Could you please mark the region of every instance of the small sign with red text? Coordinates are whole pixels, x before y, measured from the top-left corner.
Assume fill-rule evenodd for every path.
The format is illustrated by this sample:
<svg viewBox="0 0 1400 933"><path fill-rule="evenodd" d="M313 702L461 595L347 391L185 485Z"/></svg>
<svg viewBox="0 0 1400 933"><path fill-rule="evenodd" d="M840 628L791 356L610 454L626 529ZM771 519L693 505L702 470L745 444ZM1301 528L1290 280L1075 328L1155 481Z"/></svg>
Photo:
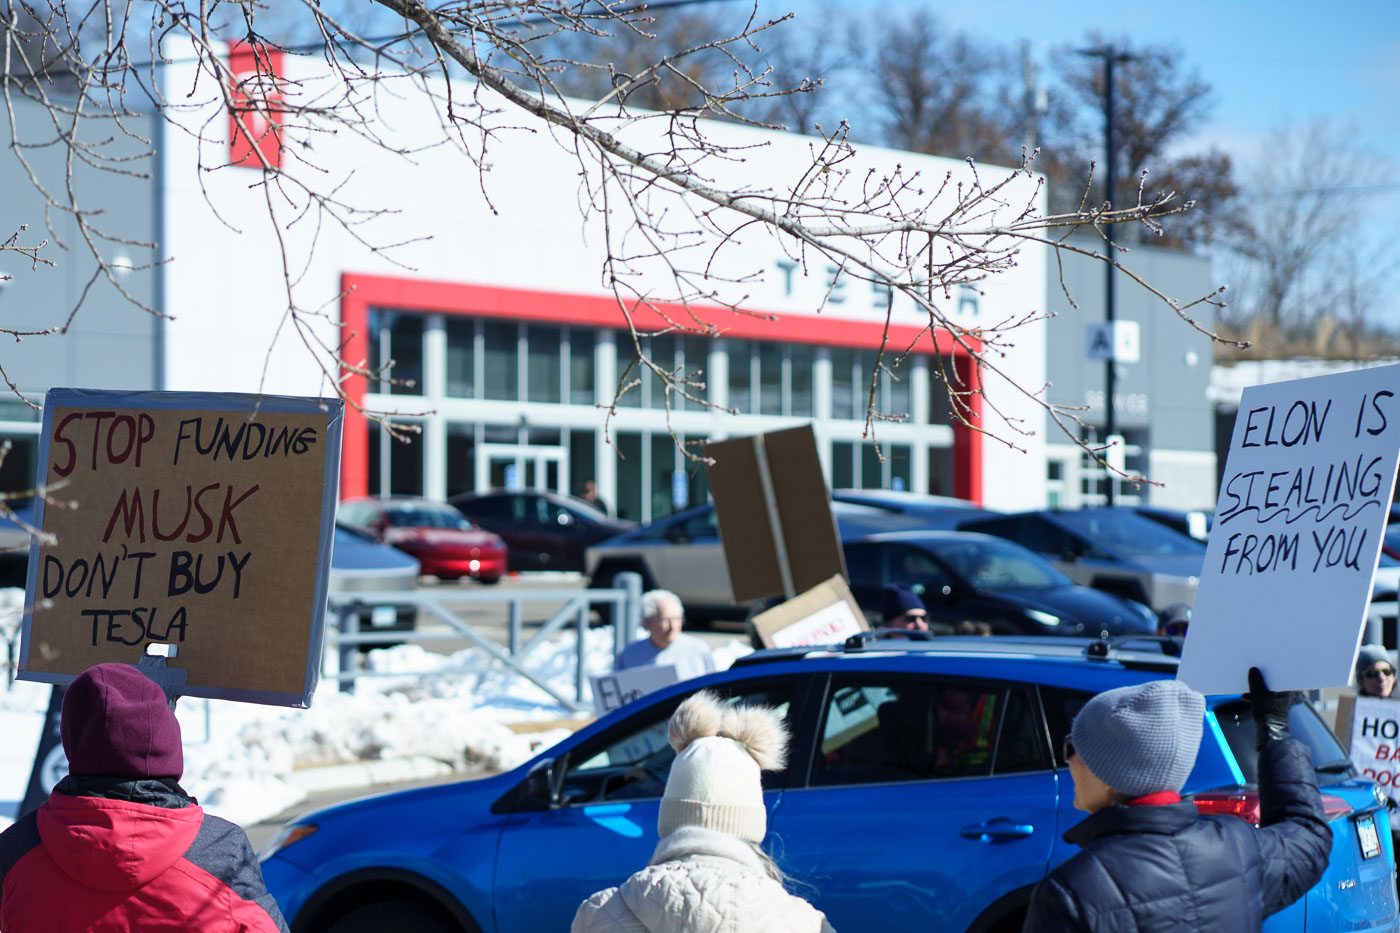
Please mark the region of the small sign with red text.
<svg viewBox="0 0 1400 933"><path fill-rule="evenodd" d="M852 595L843 577L836 575L805 592L754 617L754 629L766 647L778 648L841 644L847 637L869 629L864 614Z"/></svg>
<svg viewBox="0 0 1400 933"><path fill-rule="evenodd" d="M1377 783L1390 798L1400 804L1400 756L1400 699L1358 696L1353 701L1350 736L1350 758L1362 775Z"/></svg>

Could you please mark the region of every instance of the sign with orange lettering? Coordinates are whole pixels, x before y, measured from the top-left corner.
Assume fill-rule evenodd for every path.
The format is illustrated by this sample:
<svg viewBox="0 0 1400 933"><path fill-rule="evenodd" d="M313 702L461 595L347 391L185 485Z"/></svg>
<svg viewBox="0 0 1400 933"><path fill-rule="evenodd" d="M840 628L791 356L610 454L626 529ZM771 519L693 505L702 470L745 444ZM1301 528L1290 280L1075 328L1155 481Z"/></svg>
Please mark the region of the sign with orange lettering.
<svg viewBox="0 0 1400 933"><path fill-rule="evenodd" d="M337 487L343 402L333 399L198 393L134 393L52 389L44 403L38 486L49 493L36 501L35 520L45 537L31 546L18 678L64 684L93 664L111 661L135 664L150 643L178 647L168 666L188 671L180 694L299 706L308 706L318 678Z"/></svg>

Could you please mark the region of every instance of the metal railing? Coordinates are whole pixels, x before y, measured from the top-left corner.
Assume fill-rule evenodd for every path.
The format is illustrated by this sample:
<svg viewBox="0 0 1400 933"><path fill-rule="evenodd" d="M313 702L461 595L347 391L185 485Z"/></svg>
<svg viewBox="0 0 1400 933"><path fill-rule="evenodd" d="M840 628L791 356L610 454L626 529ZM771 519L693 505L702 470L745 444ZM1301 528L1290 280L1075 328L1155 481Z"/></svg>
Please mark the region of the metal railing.
<svg viewBox="0 0 1400 933"><path fill-rule="evenodd" d="M487 656L491 662L529 681L562 705L579 711L590 707L584 700L587 680L585 643L590 624L590 610L595 606L610 607L613 622L614 654L631 642L640 624L642 579L637 573L617 574L617 588L566 590L510 589L474 589L459 591L367 591L330 595L325 649L322 664L322 678L338 680L342 692L353 692L356 679L363 677L445 676L478 671L476 667L445 667L417 672L361 670L359 663L359 646L442 641L466 639ZM525 661L542 645L571 623L577 632L573 699L567 697L527 667ZM508 642L504 647L452 612L448 606L506 603ZM360 620L369 609L388 606L414 606L418 622L413 630L360 632ZM524 610L526 603L557 602L562 598L566 602L522 645ZM447 631L424 631L421 626L425 618L441 623Z"/></svg>

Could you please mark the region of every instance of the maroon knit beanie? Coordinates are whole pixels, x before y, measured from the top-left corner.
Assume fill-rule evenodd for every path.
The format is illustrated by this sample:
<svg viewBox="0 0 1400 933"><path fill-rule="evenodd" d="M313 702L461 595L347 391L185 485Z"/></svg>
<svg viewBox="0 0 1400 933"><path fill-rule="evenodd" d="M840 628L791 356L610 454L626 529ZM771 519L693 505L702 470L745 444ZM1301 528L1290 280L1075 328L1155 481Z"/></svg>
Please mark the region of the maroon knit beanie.
<svg viewBox="0 0 1400 933"><path fill-rule="evenodd" d="M104 663L89 668L69 685L62 703L61 737L71 773L78 775L105 775L138 778L181 778L184 769L180 726L160 687L136 667L121 663Z"/></svg>

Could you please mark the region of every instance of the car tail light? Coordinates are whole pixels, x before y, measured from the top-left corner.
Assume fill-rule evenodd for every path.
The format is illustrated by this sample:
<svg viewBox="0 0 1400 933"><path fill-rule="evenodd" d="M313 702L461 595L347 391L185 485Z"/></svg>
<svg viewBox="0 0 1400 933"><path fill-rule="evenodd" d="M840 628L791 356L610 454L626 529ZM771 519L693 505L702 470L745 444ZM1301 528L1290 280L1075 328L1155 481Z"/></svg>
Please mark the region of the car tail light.
<svg viewBox="0 0 1400 933"><path fill-rule="evenodd" d="M1192 798L1199 812L1206 814L1215 814L1235 816L1255 825L1259 824L1261 812L1258 790L1254 787L1234 786L1214 789L1197 793ZM1329 821L1343 817L1351 813L1353 808L1343 799L1335 795L1323 793L1321 797L1324 813Z"/></svg>

